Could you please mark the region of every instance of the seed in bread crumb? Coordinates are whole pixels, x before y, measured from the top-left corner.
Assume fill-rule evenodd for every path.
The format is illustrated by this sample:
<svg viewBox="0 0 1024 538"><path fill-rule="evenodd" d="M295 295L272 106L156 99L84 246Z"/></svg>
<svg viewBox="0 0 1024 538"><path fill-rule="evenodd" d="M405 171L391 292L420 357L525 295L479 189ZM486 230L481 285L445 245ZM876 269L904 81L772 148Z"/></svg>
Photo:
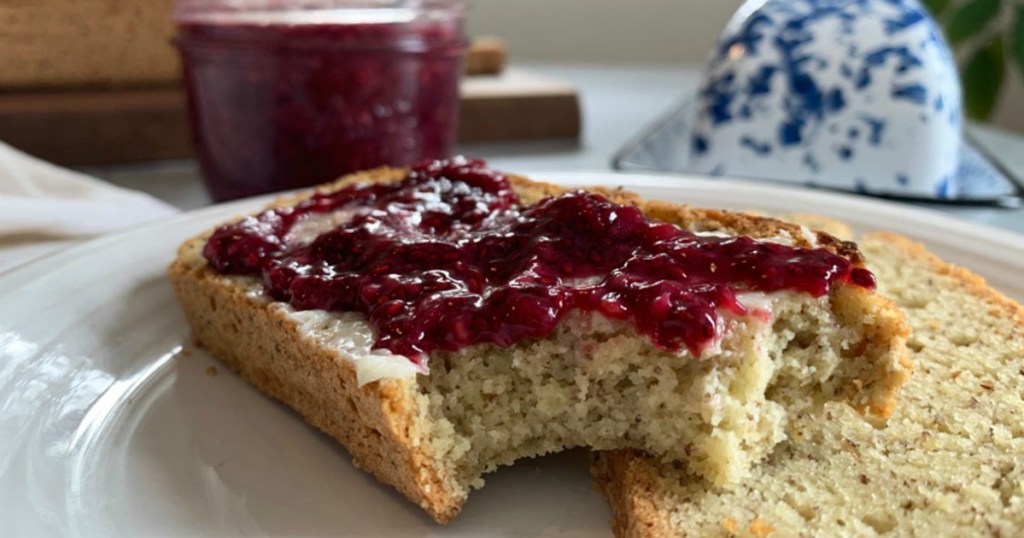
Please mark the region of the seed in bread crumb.
<svg viewBox="0 0 1024 538"><path fill-rule="evenodd" d="M758 516L750 524L748 528L749 532L758 538L764 538L775 532L775 529Z"/></svg>
<svg viewBox="0 0 1024 538"><path fill-rule="evenodd" d="M993 383L989 382L984 382L979 385L983 390L988 391L993 391L995 387Z"/></svg>
<svg viewBox="0 0 1024 538"><path fill-rule="evenodd" d="M207 375L211 377L218 375L218 371L216 367L217 366L212 366L208 366L205 370L206 375Z"/></svg>
<svg viewBox="0 0 1024 538"><path fill-rule="evenodd" d="M855 458L859 460L860 456L858 444L847 438L843 438L843 445L844 449L852 453Z"/></svg>
<svg viewBox="0 0 1024 538"><path fill-rule="evenodd" d="M722 528L727 532L733 535L737 535L738 531L737 525L735 520L731 518L725 518L721 524Z"/></svg>
<svg viewBox="0 0 1024 538"><path fill-rule="evenodd" d="M859 478L860 482L865 485L869 484L870 480L866 475L862 474L861 474Z"/></svg>
<svg viewBox="0 0 1024 538"><path fill-rule="evenodd" d="M950 378L955 380L956 379L960 376L962 372L958 370L957 371L953 371L950 375Z"/></svg>

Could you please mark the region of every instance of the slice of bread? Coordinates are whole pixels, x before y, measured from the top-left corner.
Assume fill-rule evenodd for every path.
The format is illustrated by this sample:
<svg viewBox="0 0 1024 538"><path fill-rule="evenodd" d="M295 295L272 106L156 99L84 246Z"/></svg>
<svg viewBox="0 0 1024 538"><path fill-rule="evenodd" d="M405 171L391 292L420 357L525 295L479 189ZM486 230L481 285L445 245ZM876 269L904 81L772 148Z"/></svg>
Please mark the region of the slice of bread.
<svg viewBox="0 0 1024 538"><path fill-rule="evenodd" d="M716 488L681 469L626 450L595 455L593 472L613 508L616 535L632 537L705 536L870 536L883 533L898 536L1020 536L1024 531L1024 308L986 286L982 278L938 260L920 246L894 234L879 233L859 242L879 282L879 292L894 299L904 310L914 332L908 343L916 373L901 394L900 404L884 429L873 428L844 406L828 404L826 421L797 419L791 422L790 437L739 487L729 491Z"/></svg>
<svg viewBox="0 0 1024 538"><path fill-rule="evenodd" d="M658 349L625 322L613 322L599 315L570 314L547 339L519 342L507 348L487 344L429 356L429 375L402 357L369 350L374 335L361 315L296 310L267 298L257 278L217 274L201 254L209 233L184 243L169 271L172 284L199 343L263 392L288 404L307 420L346 446L357 465L392 485L442 523L452 519L486 472L519 459L581 445L597 449L638 448L656 454L726 489L743 482L751 466L762 460L802 416L817 416L827 401L844 400L871 417L891 414L898 389L910 372L904 351L907 329L899 309L864 286L840 284L820 298L791 291L753 296L764 316L721 316L721 341L696 359L686 351L675 353ZM601 191L616 203L638 205L650 217L706 234L744 234L803 247L817 246L861 263L856 245L771 219L643 201L622 191ZM380 169L347 177L323 189L333 191L360 182L395 182L407 175L405 170ZM557 187L512 176L512 182L525 205L565 191ZM299 202L299 197L277 201L279 207Z"/></svg>

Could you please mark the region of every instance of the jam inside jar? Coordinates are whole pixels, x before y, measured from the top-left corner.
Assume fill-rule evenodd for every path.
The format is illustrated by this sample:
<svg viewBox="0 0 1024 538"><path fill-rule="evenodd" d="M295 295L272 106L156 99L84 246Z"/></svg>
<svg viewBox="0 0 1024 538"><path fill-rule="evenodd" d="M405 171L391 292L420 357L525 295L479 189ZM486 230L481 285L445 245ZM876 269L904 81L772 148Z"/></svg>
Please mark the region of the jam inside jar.
<svg viewBox="0 0 1024 538"><path fill-rule="evenodd" d="M335 179L345 173L383 165L401 166L452 154L458 119L458 86L466 44L463 32L463 6L461 0L323 0L317 1L219 0L178 0L175 16L178 28L177 45L181 54L196 154L210 195L219 201L318 184Z"/></svg>

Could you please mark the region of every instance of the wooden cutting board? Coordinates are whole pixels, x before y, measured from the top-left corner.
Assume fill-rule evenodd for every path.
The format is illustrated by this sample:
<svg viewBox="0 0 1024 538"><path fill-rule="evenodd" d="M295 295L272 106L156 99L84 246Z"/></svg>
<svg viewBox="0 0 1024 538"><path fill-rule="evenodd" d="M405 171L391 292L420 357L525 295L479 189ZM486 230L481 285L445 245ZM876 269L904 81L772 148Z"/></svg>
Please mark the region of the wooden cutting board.
<svg viewBox="0 0 1024 538"><path fill-rule="evenodd" d="M116 91L60 91L0 94L0 140L41 158L63 165L109 164L145 160L191 157L191 141L188 127L184 92L177 88L159 89ZM461 86L462 101L459 141L464 143L575 137L579 135L581 122L577 89L568 84L513 68L499 75L466 77Z"/></svg>

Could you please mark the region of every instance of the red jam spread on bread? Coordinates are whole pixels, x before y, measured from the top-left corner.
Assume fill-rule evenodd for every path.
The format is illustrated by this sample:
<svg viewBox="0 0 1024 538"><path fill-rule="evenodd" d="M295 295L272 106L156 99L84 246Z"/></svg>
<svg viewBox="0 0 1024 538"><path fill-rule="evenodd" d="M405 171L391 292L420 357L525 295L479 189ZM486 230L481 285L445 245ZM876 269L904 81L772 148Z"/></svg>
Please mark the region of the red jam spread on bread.
<svg viewBox="0 0 1024 538"><path fill-rule="evenodd" d="M736 295L748 291L771 292L792 289L819 298L840 282L873 288L872 273L825 249L796 248L740 236L700 236L673 225L649 220L635 207L613 203L598 194L578 191L544 199L535 205L521 205L507 178L478 160L456 159L418 164L400 183L356 184L331 193L319 193L293 207L269 210L218 229L203 248L206 259L220 273L261 277L267 294L300 310L356 311L364 314L376 333L376 346L419 362L433 351L452 351L483 342L507 347L521 340L545 338L572 309L599 313L614 320L629 321L659 348L672 351L688 350L696 357L715 340L719 309L741 316L747 312ZM301 220L342 210L351 212L342 223L306 242L288 241L288 233Z"/></svg>

